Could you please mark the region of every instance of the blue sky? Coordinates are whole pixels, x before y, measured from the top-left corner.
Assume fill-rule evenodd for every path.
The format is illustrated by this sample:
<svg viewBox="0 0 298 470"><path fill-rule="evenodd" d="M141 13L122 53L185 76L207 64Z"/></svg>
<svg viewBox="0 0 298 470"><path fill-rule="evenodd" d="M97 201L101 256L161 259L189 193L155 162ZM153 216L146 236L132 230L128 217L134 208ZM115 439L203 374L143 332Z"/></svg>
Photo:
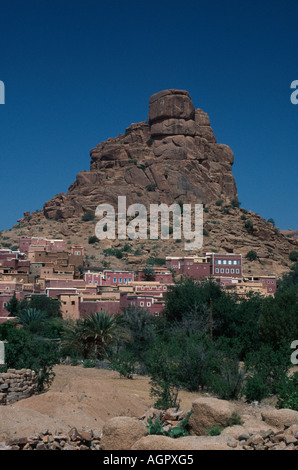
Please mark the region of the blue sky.
<svg viewBox="0 0 298 470"><path fill-rule="evenodd" d="M58 193L67 191L79 171L89 169L90 162L89 151L100 142L121 133L132 123L147 120L149 96L163 89L176 88L189 91L195 107L208 112L218 142L231 146L235 156L233 172L242 206L276 222L281 229L298 229L297 208L298 106L291 103L291 82L298 79L298 4L296 0L206 1L199 0L138 2L134 1L60 0L0 0L0 80L5 83L5 105L0 105L0 160L1 164L0 205L0 230L11 228L26 210L40 210L44 203Z"/></svg>

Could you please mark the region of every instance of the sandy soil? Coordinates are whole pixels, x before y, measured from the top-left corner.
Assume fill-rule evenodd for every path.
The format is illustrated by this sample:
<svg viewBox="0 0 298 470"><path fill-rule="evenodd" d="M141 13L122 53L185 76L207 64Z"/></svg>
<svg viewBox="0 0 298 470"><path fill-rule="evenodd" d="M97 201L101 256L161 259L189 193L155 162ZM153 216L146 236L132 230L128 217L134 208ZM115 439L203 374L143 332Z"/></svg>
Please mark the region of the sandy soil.
<svg viewBox="0 0 298 470"><path fill-rule="evenodd" d="M84 430L100 431L105 421L115 416L132 416L141 417L153 404L155 399L150 397L150 386L148 377L135 376L132 380L120 378L118 373L111 371L92 368L88 369L81 366L71 366L59 365L54 368L55 378L49 390L42 394L30 397L8 406L0 406L0 441L7 438L27 436L47 429L53 432L66 432L73 427ZM186 392L182 392L178 395L181 400L180 408L186 411L191 408L192 401L200 395Z"/></svg>
<svg viewBox="0 0 298 470"><path fill-rule="evenodd" d="M54 368L55 378L48 391L20 401L12 405L6 406L0 406L0 442L8 438L19 437L28 437L46 430L53 432L68 432L73 426L80 430L91 430L95 432L100 432L105 422L112 417L121 416L141 417L154 403L154 398L150 397L150 389L149 378L142 376L135 376L132 380L120 378L119 373L113 371L91 368L85 368L81 366L59 365ZM186 412L191 408L193 402L201 394L179 391L180 409ZM260 419L260 407L240 402L234 402L241 416L245 414ZM263 402L262 406L274 407L275 403L270 399ZM298 371L297 365L291 372Z"/></svg>

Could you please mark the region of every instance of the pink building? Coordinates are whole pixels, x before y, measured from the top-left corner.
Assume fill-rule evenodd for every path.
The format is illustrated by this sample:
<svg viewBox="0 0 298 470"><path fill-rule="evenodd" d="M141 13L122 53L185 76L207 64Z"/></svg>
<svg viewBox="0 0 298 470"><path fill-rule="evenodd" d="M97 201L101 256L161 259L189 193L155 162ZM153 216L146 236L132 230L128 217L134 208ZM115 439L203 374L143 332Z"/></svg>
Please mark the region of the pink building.
<svg viewBox="0 0 298 470"><path fill-rule="evenodd" d="M266 288L268 294L275 294L277 287L277 281L276 276L272 275L264 276L266 275L261 275L259 276L255 276L247 277L246 279L252 282L258 282L262 284L264 288Z"/></svg>
<svg viewBox="0 0 298 470"><path fill-rule="evenodd" d="M6 309L6 307L8 303L11 299L13 295L14 294L1 294L0 297L0 324L6 321L9 314L9 313Z"/></svg>
<svg viewBox="0 0 298 470"><path fill-rule="evenodd" d="M167 269L158 267L154 267L152 268L155 274L150 279L150 281L152 281L163 284L169 284L173 283L173 277L172 272L171 272ZM143 273L143 270L139 270L137 274L137 281L141 281L148 280Z"/></svg>
<svg viewBox="0 0 298 470"><path fill-rule="evenodd" d="M20 251L25 253L37 251L56 252L61 252L65 251L66 247L65 243L63 239L53 239L49 240L41 237L21 237L19 240L19 247Z"/></svg>
<svg viewBox="0 0 298 470"><path fill-rule="evenodd" d="M121 307L119 299L103 299L95 298L98 296L91 296L87 299L84 295L84 299L80 301L79 306L79 314L80 318L85 318L92 314L99 312L105 312L110 315L115 315L121 313Z"/></svg>
<svg viewBox="0 0 298 470"><path fill-rule="evenodd" d="M233 254L227 253L223 254L213 253L206 253L207 259L209 259L210 264L211 268L211 273L210 273L212 277L228 277L239 278L243 276L242 269L242 254Z"/></svg>
<svg viewBox="0 0 298 470"><path fill-rule="evenodd" d="M210 260L206 257L201 257L196 256L192 257L170 257L166 258L167 268L173 270L174 272L196 280L200 280L207 277L211 276L211 267Z"/></svg>
<svg viewBox="0 0 298 470"><path fill-rule="evenodd" d="M73 246L71 250L71 254L75 256L84 256L84 248L81 246Z"/></svg>
<svg viewBox="0 0 298 470"><path fill-rule="evenodd" d="M132 271L104 271L104 276L102 280L102 284L100 285L107 286L111 286L124 285L131 284L134 280L134 272Z"/></svg>
<svg viewBox="0 0 298 470"><path fill-rule="evenodd" d="M166 284L160 284L156 282L150 282L143 281L139 282L134 282L133 285L134 290L135 294L142 295L148 295L158 297L163 297L166 292L168 291L168 285Z"/></svg>
<svg viewBox="0 0 298 470"><path fill-rule="evenodd" d="M103 272L92 271L88 270L88 271L84 273L84 277L85 285L88 286L99 286L103 285L102 282L103 276L104 276Z"/></svg>
<svg viewBox="0 0 298 470"><path fill-rule="evenodd" d="M152 296L131 295L124 293L120 297L120 302L122 311L126 307L132 306L140 308L144 310L148 310L151 314L155 316L159 316L162 312L164 308L164 302L161 301Z"/></svg>

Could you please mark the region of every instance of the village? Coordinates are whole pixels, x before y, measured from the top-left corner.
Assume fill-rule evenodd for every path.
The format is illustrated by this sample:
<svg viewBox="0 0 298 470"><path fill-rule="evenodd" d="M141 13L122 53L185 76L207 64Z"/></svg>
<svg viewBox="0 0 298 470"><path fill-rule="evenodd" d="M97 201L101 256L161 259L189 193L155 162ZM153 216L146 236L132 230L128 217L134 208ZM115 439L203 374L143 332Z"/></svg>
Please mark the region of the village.
<svg viewBox="0 0 298 470"><path fill-rule="evenodd" d="M183 276L199 281L210 277L223 288L240 296L247 296L249 292L257 292L265 296L271 296L275 294L277 286L277 278L273 275L246 276L243 270L242 255L233 253L205 253L201 255L180 257L165 257L165 266L154 266L139 268L138 270L108 269L97 266L92 267L84 265L84 247L74 245L70 250L66 248L66 242L62 239L49 239L37 237L20 237L18 250L0 249L0 323L6 322L10 314L5 308L14 295L19 302L34 295L45 295L60 301L62 318L75 320L88 317L90 314L103 311L111 315L122 313L125 308L133 306L149 311L153 316L159 316L165 307L165 295L174 282Z"/></svg>

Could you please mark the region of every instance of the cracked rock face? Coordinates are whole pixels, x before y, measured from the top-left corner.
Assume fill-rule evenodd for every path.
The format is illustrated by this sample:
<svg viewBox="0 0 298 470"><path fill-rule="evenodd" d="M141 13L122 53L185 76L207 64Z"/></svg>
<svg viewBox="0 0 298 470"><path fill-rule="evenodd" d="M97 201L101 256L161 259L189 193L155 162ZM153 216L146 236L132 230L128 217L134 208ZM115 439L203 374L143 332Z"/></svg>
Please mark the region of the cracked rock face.
<svg viewBox="0 0 298 470"><path fill-rule="evenodd" d="M66 194L60 194L44 204L44 215L50 219L67 219L82 215L88 210L95 210L100 203L116 204L118 196L126 196L128 204L139 202L145 205L162 202L168 204L179 201L186 203L210 203L220 199L237 200L237 191L232 169L234 158L232 150L226 145L217 143L207 114L201 109L195 109L189 93L183 90L165 90L151 96L149 103L148 121L131 124L124 133L99 144L90 151L91 162L90 171L80 172Z"/></svg>

